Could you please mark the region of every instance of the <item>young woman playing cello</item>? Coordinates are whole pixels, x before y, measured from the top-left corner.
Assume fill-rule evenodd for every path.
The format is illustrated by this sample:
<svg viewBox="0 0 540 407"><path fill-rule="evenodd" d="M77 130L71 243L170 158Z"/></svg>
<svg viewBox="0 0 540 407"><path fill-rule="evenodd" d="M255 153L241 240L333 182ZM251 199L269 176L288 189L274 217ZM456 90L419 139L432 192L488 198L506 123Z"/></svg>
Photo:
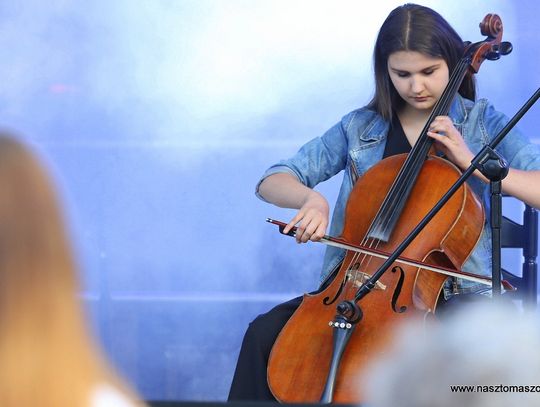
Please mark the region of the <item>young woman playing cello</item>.
<svg viewBox="0 0 540 407"><path fill-rule="evenodd" d="M339 236L343 230L345 207L356 180L382 159L411 150L428 119L434 106L448 84L450 74L464 53L464 42L446 20L432 9L414 4L406 4L393 10L381 27L374 48L375 95L368 105L347 114L323 135L308 142L293 157L272 166L265 172L257 186L257 197L278 206L299 209L284 230L284 234L297 225L296 240L300 243L318 241L327 233L332 236ZM474 78L468 73L463 81L447 115L434 118L427 133L434 141L437 151L461 170L468 168L473 157L501 130L508 120L485 99L476 100ZM303 299L298 297L256 318L250 325L245 335L228 400L275 400L267 384L267 366L269 353L279 333ZM534 186L540 184L540 149L517 130L512 130L496 150L509 161L510 170L503 182L503 191L535 207L540 207L540 189ZM486 223L478 243L461 269L466 272L491 276L491 240L489 227ZM438 307L467 298L484 297L486 286L458 278L449 278L445 283ZM328 233L329 207L327 200L312 188L343 170L344 176ZM321 288L328 284L344 259L344 249L327 247L321 277ZM477 171L468 183L477 196L483 198L489 187L487 180Z"/></svg>

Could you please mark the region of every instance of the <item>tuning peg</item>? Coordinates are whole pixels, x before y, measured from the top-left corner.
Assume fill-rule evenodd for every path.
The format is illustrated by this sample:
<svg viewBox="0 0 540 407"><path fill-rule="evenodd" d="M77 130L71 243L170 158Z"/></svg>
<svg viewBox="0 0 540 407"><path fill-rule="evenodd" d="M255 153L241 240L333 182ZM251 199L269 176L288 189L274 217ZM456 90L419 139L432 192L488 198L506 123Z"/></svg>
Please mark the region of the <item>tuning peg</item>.
<svg viewBox="0 0 540 407"><path fill-rule="evenodd" d="M500 46L499 47L499 52L503 55L508 55L513 49L513 47L511 43L509 42L501 42Z"/></svg>
<svg viewBox="0 0 540 407"><path fill-rule="evenodd" d="M494 61L500 59L500 53L497 51L493 51L486 53L485 58L489 60Z"/></svg>

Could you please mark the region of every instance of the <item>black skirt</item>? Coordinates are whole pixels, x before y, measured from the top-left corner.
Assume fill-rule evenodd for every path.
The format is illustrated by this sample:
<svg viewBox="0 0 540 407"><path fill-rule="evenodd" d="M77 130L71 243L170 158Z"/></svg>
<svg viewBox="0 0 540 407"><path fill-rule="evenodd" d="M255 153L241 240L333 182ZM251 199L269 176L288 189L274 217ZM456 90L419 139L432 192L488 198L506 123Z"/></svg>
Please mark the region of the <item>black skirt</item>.
<svg viewBox="0 0 540 407"><path fill-rule="evenodd" d="M279 333L296 310L300 306L303 297L299 296L287 302L278 305L265 314L261 314L250 323L243 340L228 398L229 401L276 401L269 388L267 380L267 365L271 349Z"/></svg>

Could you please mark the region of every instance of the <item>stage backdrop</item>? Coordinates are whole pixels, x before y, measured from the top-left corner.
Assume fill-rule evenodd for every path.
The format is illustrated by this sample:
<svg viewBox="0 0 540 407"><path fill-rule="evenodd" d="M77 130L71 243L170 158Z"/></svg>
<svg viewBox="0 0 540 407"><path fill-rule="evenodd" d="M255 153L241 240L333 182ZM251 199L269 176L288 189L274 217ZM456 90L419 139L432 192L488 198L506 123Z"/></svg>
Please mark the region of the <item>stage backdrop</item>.
<svg viewBox="0 0 540 407"><path fill-rule="evenodd" d="M52 1L24 0L0 5L0 42L3 58L0 68L0 125L32 143L49 163L58 183L86 288L81 295L87 305L99 340L115 365L148 400L225 400L243 334L249 321L275 304L316 288L323 250L320 244L297 245L264 221L268 216L287 221L294 213L262 203L254 195L254 186L267 166L294 153L301 144L322 133L350 111L366 103L372 97L372 47L378 28L389 11L402 2L383 0L369 5L362 1L236 0L140 0ZM498 61L484 63L478 76L480 96L489 98L511 117L539 85L537 30L539 3L535 0L515 2L462 0L450 1L424 1L442 13L466 40L482 40L478 24L487 13L498 13L504 22L504 39L513 43L514 52ZM537 106L518 125L539 143ZM333 203L340 176L319 187ZM520 206L512 203L504 208L519 218ZM520 267L517 253L511 267Z"/></svg>

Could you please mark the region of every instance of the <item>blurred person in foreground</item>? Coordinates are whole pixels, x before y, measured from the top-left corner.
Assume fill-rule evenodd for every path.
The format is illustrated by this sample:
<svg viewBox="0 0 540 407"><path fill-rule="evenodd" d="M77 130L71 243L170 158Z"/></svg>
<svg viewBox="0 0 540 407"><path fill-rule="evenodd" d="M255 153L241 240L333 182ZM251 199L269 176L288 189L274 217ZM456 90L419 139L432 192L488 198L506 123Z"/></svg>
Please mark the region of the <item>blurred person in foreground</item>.
<svg viewBox="0 0 540 407"><path fill-rule="evenodd" d="M520 313L518 309L499 302L472 304L449 315L444 324L434 321L415 321L400 327L399 340L391 350L365 371L369 374L359 380L359 384L368 395L368 401L363 407L505 407L510 406L531 407L540 405L540 327L538 315L528 312Z"/></svg>
<svg viewBox="0 0 540 407"><path fill-rule="evenodd" d="M144 405L130 388L115 374L90 334L82 305L77 295L79 288L77 270L54 186L44 166L32 150L13 136L0 132L0 362L0 406L72 407L77 406L104 407L124 407Z"/></svg>

